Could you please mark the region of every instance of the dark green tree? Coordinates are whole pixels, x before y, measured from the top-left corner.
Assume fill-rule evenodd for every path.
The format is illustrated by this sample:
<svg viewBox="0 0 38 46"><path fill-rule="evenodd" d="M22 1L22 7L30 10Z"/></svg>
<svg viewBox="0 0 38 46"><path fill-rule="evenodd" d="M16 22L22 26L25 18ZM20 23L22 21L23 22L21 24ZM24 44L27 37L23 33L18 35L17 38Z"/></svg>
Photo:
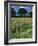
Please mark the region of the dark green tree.
<svg viewBox="0 0 38 46"><path fill-rule="evenodd" d="M27 10L23 8L20 8L18 12L16 13L20 15L20 16L24 16L25 13L26 15L27 11Z"/></svg>
<svg viewBox="0 0 38 46"><path fill-rule="evenodd" d="M16 16L16 12L13 7L12 9L11 7L11 17L12 17Z"/></svg>
<svg viewBox="0 0 38 46"><path fill-rule="evenodd" d="M33 11L29 12L31 18L32 16L32 12Z"/></svg>

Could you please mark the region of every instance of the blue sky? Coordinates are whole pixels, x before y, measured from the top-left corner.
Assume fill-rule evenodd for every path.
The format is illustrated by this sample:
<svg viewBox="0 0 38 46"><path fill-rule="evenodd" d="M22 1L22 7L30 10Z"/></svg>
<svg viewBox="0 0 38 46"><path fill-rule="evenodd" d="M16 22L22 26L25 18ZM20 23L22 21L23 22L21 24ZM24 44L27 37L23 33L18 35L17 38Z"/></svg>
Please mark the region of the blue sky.
<svg viewBox="0 0 38 46"><path fill-rule="evenodd" d="M17 13L19 9L22 8L26 9L28 13L29 12L32 11L32 6L11 6L11 8L14 8Z"/></svg>

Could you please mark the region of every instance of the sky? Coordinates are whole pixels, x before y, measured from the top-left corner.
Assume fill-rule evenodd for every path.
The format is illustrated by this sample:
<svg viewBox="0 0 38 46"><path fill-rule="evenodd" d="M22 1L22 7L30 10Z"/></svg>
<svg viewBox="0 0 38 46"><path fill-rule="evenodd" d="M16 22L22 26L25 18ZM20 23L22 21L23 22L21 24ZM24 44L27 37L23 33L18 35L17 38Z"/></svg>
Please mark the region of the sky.
<svg viewBox="0 0 38 46"><path fill-rule="evenodd" d="M11 8L14 8L16 12L17 13L20 8L23 8L27 10L27 12L33 11L32 10L32 6L11 6Z"/></svg>

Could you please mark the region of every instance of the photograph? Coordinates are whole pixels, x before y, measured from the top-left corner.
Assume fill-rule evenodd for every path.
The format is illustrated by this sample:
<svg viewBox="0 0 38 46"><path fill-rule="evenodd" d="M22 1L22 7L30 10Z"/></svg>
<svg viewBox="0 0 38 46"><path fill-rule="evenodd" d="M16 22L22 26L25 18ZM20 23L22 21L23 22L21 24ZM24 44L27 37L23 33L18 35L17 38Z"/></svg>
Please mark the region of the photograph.
<svg viewBox="0 0 38 46"><path fill-rule="evenodd" d="M13 39L25 38L32 38L32 6L26 6L28 5L24 6L16 6L18 5L14 6L12 5L10 6L11 10L10 9L11 13L11 22L10 20L11 27L10 25L11 31L11 37L12 39L15 38Z"/></svg>

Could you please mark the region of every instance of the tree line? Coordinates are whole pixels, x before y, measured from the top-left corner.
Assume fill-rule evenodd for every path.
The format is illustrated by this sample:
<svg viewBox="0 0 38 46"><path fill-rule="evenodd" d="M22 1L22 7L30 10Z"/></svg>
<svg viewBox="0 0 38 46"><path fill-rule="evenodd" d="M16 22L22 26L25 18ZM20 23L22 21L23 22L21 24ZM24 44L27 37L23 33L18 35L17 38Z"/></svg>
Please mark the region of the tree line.
<svg viewBox="0 0 38 46"><path fill-rule="evenodd" d="M26 9L22 8L19 9L17 13L16 12L14 8L11 8L11 17L17 17L16 13L17 15L18 13L18 17L28 17L32 17L32 11L28 13ZM26 15L26 14L30 14L27 16Z"/></svg>

